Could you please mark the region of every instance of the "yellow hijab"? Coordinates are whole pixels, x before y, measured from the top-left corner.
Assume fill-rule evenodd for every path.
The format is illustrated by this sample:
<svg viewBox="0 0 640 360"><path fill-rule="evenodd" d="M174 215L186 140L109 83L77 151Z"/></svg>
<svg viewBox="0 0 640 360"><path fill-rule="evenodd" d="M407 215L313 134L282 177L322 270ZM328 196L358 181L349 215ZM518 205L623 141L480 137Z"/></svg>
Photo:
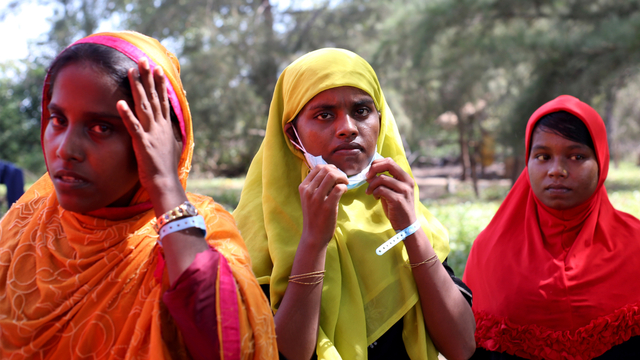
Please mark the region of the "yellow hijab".
<svg viewBox="0 0 640 360"><path fill-rule="evenodd" d="M162 296L169 286L167 273L160 272L161 250L154 230L155 218L153 211L147 204L148 196L144 188L138 192L129 207L101 209L90 214L77 214L60 208L50 176L46 173L19 200L0 221L0 358L27 359L183 359L188 358L181 336L162 301ZM267 302L252 272L248 253L230 214L208 197L188 193L187 197L206 219L208 243L224 256L230 267L236 286L231 296L237 298L238 309L236 314L221 313L219 279L217 285L218 336L224 341L227 324L224 315L238 322L240 345L235 352L228 351L221 340L221 359L276 359L277 355L273 322ZM142 56L148 57L152 67L161 66L169 81L171 103L180 121L184 146L178 169L181 184L186 187L193 149L193 138L190 112L179 74L180 67L176 58L154 39L135 32L94 34L75 43L94 43L112 47L136 61ZM43 130L48 120L48 81L45 81L42 106Z"/></svg>
<svg viewBox="0 0 640 360"><path fill-rule="evenodd" d="M339 49L322 49L304 55L286 68L277 82L270 109L265 138L250 167L239 205L234 214L252 258L254 271L260 284L269 284L272 310L277 311L287 286L292 264L301 235L303 221L298 186L308 174L302 153L291 145L283 129L315 95L328 89L344 86L356 87L365 91L372 97L381 115L381 123L377 146L378 152L384 157L390 157L406 171L413 176L404 152L400 136L392 114L389 109L374 71L366 61L350 51ZM376 254L375 249L395 234L383 210L380 202L365 194L366 185L346 192L341 198L336 230L327 250L317 350L319 359L367 359L367 347L404 316L403 338L408 353L412 359L436 359L438 354L426 332L415 283L404 246L398 245L382 256ZM416 211L423 228L442 262L449 252L447 231L418 200L418 190L415 186Z"/></svg>

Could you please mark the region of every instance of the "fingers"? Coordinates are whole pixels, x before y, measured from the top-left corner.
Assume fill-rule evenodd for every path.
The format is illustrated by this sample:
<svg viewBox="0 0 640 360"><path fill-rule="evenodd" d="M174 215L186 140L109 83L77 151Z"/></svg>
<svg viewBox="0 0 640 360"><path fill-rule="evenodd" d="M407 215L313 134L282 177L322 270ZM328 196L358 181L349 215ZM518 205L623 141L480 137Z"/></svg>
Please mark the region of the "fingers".
<svg viewBox="0 0 640 360"><path fill-rule="evenodd" d="M370 170L367 175L367 181L369 182L369 186L366 191L367 194L371 194L375 196L381 193L374 191L379 187L384 187L392 191L401 193L412 192L415 185L415 180L396 163L390 158L386 158L384 159L380 159L373 162ZM381 173L388 172L391 176ZM385 190L383 193L387 193Z"/></svg>
<svg viewBox="0 0 640 360"><path fill-rule="evenodd" d="M131 109L125 100L121 100L117 102L117 109L122 120L129 133L132 138L139 138L142 130L140 123Z"/></svg>
<svg viewBox="0 0 640 360"><path fill-rule="evenodd" d="M348 184L347 176L333 165L318 165L312 170L302 184L306 188L310 189L314 192L319 191L325 195L327 195L334 186L338 184Z"/></svg>
<svg viewBox="0 0 640 360"><path fill-rule="evenodd" d="M148 129L151 121L160 121L169 119L169 104L164 75L162 70L159 66L152 72L147 58L141 58L138 63L138 69L133 68L129 70L128 74L136 109L136 113L143 128Z"/></svg>
<svg viewBox="0 0 640 360"><path fill-rule="evenodd" d="M158 66L154 69L154 75L156 87L156 91L158 95L159 99L159 104L163 118L170 120L170 104L168 96L167 86L166 81L162 67Z"/></svg>
<svg viewBox="0 0 640 360"><path fill-rule="evenodd" d="M374 160L370 169L367 174L367 179L370 179L383 172L387 172L396 179L400 181L409 183L414 181L412 177L397 164L393 159L389 158Z"/></svg>

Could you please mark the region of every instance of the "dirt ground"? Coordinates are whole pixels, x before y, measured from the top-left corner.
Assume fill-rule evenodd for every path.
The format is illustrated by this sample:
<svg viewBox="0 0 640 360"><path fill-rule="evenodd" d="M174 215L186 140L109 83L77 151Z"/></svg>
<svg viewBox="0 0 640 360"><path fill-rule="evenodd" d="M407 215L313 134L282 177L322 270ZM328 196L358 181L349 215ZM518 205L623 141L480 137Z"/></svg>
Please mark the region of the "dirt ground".
<svg viewBox="0 0 640 360"><path fill-rule="evenodd" d="M420 200L436 199L455 194L461 191L467 191L472 188L470 175L467 173L467 178L463 183L460 179L463 170L459 164L439 167L426 167L412 168L413 173L420 190ZM479 179L478 186L480 192L488 188L495 187L504 187L509 188L511 185L511 180L504 177L505 168L503 163L498 163L485 168L484 174L480 174L480 169L478 168Z"/></svg>

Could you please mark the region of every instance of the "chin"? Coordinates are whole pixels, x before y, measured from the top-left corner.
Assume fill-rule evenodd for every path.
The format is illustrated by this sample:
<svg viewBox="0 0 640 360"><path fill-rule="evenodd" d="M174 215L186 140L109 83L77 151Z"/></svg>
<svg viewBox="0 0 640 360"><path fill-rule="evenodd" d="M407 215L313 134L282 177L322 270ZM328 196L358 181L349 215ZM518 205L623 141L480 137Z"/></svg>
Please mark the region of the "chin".
<svg viewBox="0 0 640 360"><path fill-rule="evenodd" d="M75 199L64 199L59 196L58 199L59 204L64 210L72 212L81 214L85 214L98 209L94 206L87 204L82 201Z"/></svg>
<svg viewBox="0 0 640 360"><path fill-rule="evenodd" d="M542 202L548 207L555 210L567 210L576 206L577 205L573 204L567 203L563 201L553 200L550 200Z"/></svg>
<svg viewBox="0 0 640 360"><path fill-rule="evenodd" d="M356 175L366 168L366 166L362 166L364 167L358 168L351 167L342 169L344 168L339 167L339 169L343 171L348 177Z"/></svg>

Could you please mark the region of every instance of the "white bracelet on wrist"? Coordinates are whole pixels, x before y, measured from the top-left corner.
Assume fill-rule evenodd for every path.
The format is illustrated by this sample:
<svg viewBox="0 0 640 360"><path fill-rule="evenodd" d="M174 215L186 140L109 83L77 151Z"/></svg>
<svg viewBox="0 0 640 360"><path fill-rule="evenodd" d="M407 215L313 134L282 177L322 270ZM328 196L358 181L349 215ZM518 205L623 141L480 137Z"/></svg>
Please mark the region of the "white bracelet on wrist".
<svg viewBox="0 0 640 360"><path fill-rule="evenodd" d="M375 253L378 255L382 255L407 237L415 233L421 227L419 220L418 220L406 228L400 231L395 235L377 248Z"/></svg>
<svg viewBox="0 0 640 360"><path fill-rule="evenodd" d="M189 228L197 228L203 231L205 238L206 236L206 224L204 219L202 215L198 215L175 220L170 222L166 224L160 229L159 234L159 238L158 242L162 247L162 240L166 235L182 230Z"/></svg>

